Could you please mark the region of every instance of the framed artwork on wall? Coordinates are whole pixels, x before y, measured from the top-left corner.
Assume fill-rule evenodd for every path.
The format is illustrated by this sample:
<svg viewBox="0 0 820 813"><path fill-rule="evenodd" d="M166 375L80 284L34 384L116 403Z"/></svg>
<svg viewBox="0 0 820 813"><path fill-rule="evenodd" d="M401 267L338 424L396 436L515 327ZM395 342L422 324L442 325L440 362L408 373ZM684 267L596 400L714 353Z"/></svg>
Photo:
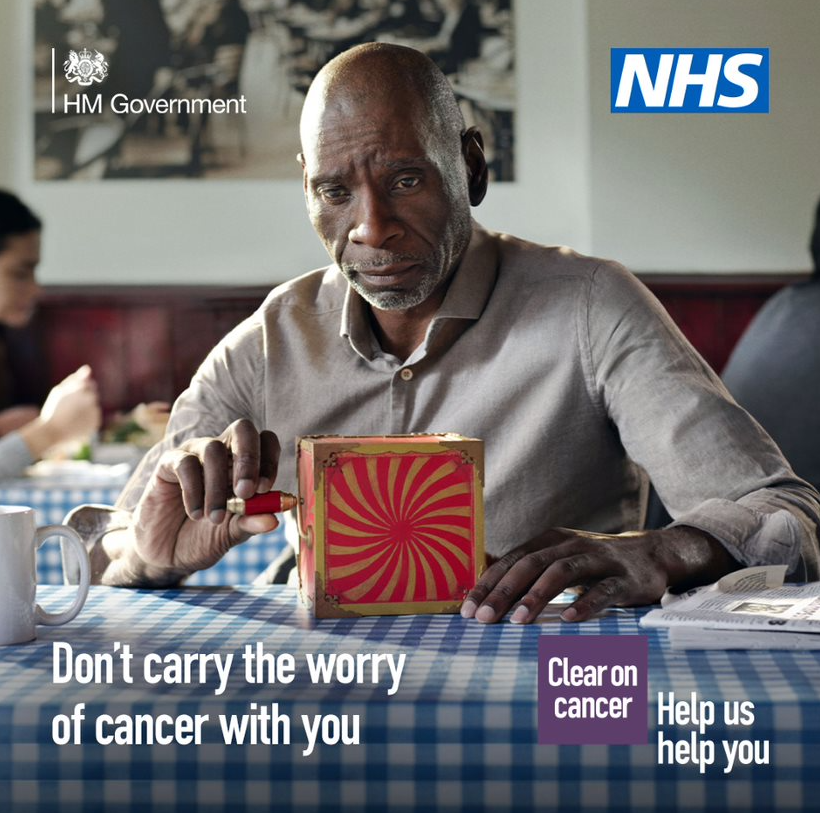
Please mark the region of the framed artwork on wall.
<svg viewBox="0 0 820 813"><path fill-rule="evenodd" d="M35 76L34 91L35 175L36 180L75 180L146 178L253 179L298 179L298 121L305 93L316 72L334 56L359 43L377 41L405 44L427 53L450 79L467 123L481 127L493 180L510 181L515 178L515 80L512 0L306 0L295 4L284 0L76 0L37 0L35 7Z"/></svg>

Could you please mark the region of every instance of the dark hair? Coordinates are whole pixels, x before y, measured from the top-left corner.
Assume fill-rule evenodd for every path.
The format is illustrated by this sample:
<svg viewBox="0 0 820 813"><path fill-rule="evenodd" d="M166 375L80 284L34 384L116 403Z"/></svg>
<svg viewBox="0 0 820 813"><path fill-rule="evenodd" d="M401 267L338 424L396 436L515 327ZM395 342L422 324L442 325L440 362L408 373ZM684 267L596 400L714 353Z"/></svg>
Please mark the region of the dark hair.
<svg viewBox="0 0 820 813"><path fill-rule="evenodd" d="M820 276L820 201L818 201L815 217L814 229L809 246L813 261L815 275Z"/></svg>
<svg viewBox="0 0 820 813"><path fill-rule="evenodd" d="M6 241L9 236L21 235L34 231L40 231L42 227L42 222L17 196L0 189L0 251L5 249Z"/></svg>

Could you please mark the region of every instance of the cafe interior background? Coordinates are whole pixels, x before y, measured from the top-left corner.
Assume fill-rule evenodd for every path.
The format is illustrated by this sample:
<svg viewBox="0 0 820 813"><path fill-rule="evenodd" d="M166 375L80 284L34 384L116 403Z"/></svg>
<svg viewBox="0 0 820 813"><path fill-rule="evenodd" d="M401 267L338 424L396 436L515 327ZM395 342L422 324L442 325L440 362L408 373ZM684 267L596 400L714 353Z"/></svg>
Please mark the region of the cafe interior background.
<svg viewBox="0 0 820 813"><path fill-rule="evenodd" d="M295 156L298 112L312 66L359 39L392 39L429 48L452 78L466 112L490 134L494 185L475 217L486 226L544 243L558 243L623 262L645 280L709 362L719 371L750 318L774 290L808 273L807 243L820 186L819 4L812 0L722 0L465 0L285 2L281 0L145 0L11 0L0 4L0 185L14 190L44 219L43 261L38 275L46 291L34 326L53 382L87 361L93 365L106 414L178 395L209 348L262 300L270 287L327 261L307 219ZM245 94L249 111L245 118L212 116L192 158L192 122L156 116L116 123L111 148L97 161L80 161L66 121L43 114L43 80L48 81L49 37L57 38L57 77L67 47L108 47L113 72L119 54L163 68L148 84L200 95L218 85L225 98ZM767 115L612 115L609 98L610 47L706 47L710 45L771 48L771 112ZM152 53L124 33L129 14L106 28L106 12L128 7L131 20L161 9L165 31ZM207 47L194 31L230 7L244 20ZM441 44L445 27L467 33L467 44L449 52ZM201 48L182 54L184 38Z"/></svg>

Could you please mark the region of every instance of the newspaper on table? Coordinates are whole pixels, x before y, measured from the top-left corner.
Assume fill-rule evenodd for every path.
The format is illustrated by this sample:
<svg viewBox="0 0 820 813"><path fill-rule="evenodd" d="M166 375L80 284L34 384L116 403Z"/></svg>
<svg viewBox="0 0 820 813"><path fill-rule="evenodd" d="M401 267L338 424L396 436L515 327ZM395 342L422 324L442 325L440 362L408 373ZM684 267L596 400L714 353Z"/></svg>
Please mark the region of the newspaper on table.
<svg viewBox="0 0 820 813"><path fill-rule="evenodd" d="M820 582L798 585L784 585L786 566L761 566L736 571L725 576L714 584L696 588L681 594L666 593L661 602L661 608L649 612L641 621L642 626L668 628L673 648L702 649L820 649Z"/></svg>

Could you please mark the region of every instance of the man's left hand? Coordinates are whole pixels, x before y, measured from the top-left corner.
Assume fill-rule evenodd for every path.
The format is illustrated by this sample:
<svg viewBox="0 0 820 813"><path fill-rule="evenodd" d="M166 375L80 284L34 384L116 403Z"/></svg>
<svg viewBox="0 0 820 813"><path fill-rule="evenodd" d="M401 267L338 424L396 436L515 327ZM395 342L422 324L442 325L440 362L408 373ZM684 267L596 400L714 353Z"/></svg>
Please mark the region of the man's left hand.
<svg viewBox="0 0 820 813"><path fill-rule="evenodd" d="M516 604L511 620L515 623L531 623L550 601L568 588L582 587L581 596L561 613L565 621L584 621L605 609L617 605L643 605L657 602L668 587L684 589L714 581L739 566L720 543L708 534L691 527L679 526L669 529L612 535L558 528L550 530L508 553L488 568L467 596L462 607L461 616L487 623L498 621Z"/></svg>

